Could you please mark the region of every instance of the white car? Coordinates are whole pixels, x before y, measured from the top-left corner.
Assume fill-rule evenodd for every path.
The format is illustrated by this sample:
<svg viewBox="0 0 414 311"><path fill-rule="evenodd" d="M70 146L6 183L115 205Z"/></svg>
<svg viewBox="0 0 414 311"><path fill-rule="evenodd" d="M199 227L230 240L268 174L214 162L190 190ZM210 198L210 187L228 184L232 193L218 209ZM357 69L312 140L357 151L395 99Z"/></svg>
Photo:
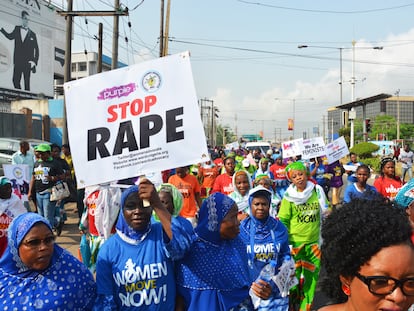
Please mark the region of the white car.
<svg viewBox="0 0 414 311"><path fill-rule="evenodd" d="M260 149L262 154L265 155L267 151L267 150L271 149L271 144L267 142L261 141L259 142L247 142L245 146L245 148L249 150L249 151L253 151L258 148L259 149Z"/></svg>
<svg viewBox="0 0 414 311"><path fill-rule="evenodd" d="M0 176L3 176L4 174L3 168L3 164L11 164L12 160L12 156L16 151L20 150L20 141L24 140L28 142L31 148L31 150L34 154L33 148L38 145L41 144L51 144L50 142L31 138L0 138Z"/></svg>

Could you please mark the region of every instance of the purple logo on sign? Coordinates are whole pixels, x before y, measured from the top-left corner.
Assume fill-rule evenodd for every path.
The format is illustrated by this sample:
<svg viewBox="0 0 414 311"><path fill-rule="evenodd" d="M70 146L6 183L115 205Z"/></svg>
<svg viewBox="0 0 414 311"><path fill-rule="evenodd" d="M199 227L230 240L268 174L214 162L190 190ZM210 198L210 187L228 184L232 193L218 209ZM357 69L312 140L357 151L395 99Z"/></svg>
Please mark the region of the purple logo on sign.
<svg viewBox="0 0 414 311"><path fill-rule="evenodd" d="M100 92L97 98L99 100L103 100L115 98L119 98L125 96L127 96L136 90L136 86L133 82L128 84L105 89Z"/></svg>

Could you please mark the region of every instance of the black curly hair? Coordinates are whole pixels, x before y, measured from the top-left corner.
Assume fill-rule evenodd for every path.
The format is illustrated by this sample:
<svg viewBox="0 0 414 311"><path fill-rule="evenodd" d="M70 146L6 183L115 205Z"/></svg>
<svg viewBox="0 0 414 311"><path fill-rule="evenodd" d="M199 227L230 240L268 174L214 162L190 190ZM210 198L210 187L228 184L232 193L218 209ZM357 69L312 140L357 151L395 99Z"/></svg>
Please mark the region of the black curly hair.
<svg viewBox="0 0 414 311"><path fill-rule="evenodd" d="M380 173L381 177L384 177L385 175L383 171L384 168L387 163L392 162L393 162L395 166L395 162L393 158L389 157L384 157L386 158L382 158L380 164ZM395 177L395 173L394 171L394 175Z"/></svg>
<svg viewBox="0 0 414 311"><path fill-rule="evenodd" d="M407 216L404 212L391 206L381 201L355 200L345 206L332 212L322 225L321 265L326 271L327 277L320 281L321 289L331 298L335 300L339 303L347 301L347 297L342 291L339 276L354 276L359 271L361 266L370 260L370 258L380 251L382 248L406 243L414 247L410 239L412 232Z"/></svg>

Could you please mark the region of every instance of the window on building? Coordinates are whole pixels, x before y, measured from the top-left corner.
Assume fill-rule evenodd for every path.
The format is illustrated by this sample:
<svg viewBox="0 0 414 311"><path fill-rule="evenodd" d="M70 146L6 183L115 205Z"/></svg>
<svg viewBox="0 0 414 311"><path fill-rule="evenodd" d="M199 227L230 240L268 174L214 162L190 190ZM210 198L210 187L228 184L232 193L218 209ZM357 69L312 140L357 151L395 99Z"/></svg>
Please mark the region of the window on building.
<svg viewBox="0 0 414 311"><path fill-rule="evenodd" d="M387 112L386 109L386 101L380 101L380 111L381 113L385 113Z"/></svg>
<svg viewBox="0 0 414 311"><path fill-rule="evenodd" d="M79 71L82 72L87 71L87 66L86 62L79 62Z"/></svg>
<svg viewBox="0 0 414 311"><path fill-rule="evenodd" d="M77 66L76 68L77 63L72 63L71 66L71 72L76 72L76 70Z"/></svg>

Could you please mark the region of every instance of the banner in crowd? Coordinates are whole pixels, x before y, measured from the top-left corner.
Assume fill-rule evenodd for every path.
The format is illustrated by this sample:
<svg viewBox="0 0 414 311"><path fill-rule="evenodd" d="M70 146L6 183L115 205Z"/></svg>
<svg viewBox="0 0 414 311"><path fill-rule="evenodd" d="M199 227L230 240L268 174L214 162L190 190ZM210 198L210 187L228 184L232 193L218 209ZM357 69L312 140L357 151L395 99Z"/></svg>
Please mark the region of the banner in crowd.
<svg viewBox="0 0 414 311"><path fill-rule="evenodd" d="M198 163L205 161L208 155L205 135L201 120L191 69L189 52L182 53L91 76L64 84L67 118L68 135L79 188L142 175L152 172Z"/></svg>
<svg viewBox="0 0 414 311"><path fill-rule="evenodd" d="M3 164L4 175L12 182L12 192L18 196L22 201L28 201L29 183L30 185L31 175L29 171L29 166L25 164L11 165L13 164Z"/></svg>
<svg viewBox="0 0 414 311"><path fill-rule="evenodd" d="M304 140L302 140L301 144L303 145L301 146L302 152L302 159L311 159L313 158L325 156L326 152L325 149L325 145L324 141L322 137L313 137L315 138L311 138Z"/></svg>
<svg viewBox="0 0 414 311"><path fill-rule="evenodd" d="M303 154L302 153L302 143L303 139L301 138L293 140L290 141L282 142L282 154L283 158L288 158Z"/></svg>
<svg viewBox="0 0 414 311"><path fill-rule="evenodd" d="M326 154L328 162L328 164L330 164L348 155L349 154L349 150L343 135L327 145L326 146Z"/></svg>

